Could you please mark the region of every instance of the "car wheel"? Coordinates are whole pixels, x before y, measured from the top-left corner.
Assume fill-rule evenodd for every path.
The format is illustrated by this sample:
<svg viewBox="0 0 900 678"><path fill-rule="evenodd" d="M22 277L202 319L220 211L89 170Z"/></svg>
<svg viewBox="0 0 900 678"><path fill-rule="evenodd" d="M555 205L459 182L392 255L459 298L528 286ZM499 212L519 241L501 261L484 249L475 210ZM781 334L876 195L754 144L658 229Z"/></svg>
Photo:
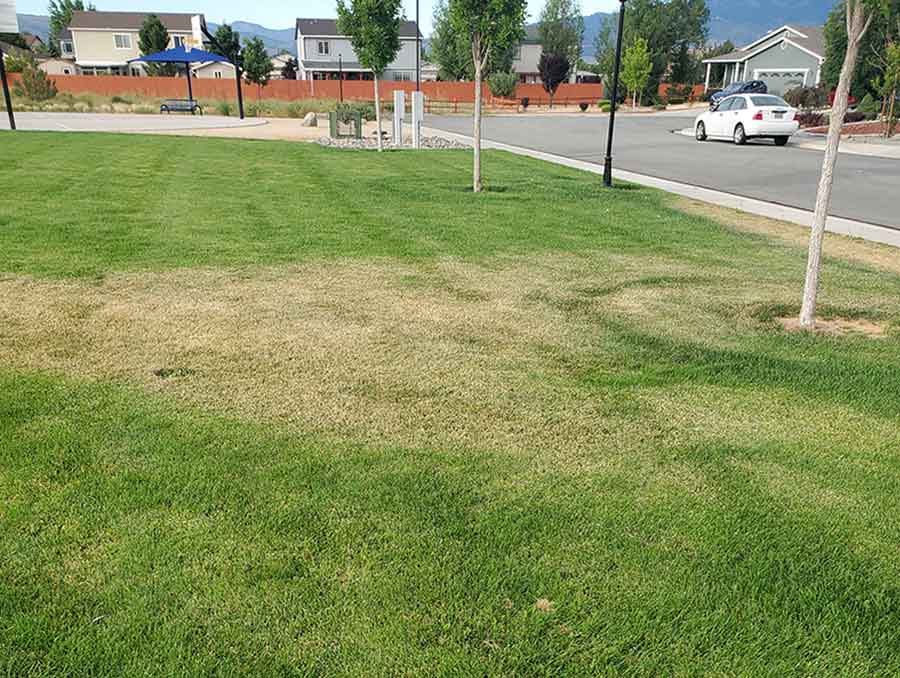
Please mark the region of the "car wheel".
<svg viewBox="0 0 900 678"><path fill-rule="evenodd" d="M703 122L699 122L696 128L696 140L702 142L707 140L707 135L705 125Z"/></svg>
<svg viewBox="0 0 900 678"><path fill-rule="evenodd" d="M733 140L736 145L742 145L746 144L747 139L744 127L742 124L738 124L734 131Z"/></svg>
<svg viewBox="0 0 900 678"><path fill-rule="evenodd" d="M774 141L777 146L782 147L786 146L790 138L786 136L778 136L780 137L775 137Z"/></svg>

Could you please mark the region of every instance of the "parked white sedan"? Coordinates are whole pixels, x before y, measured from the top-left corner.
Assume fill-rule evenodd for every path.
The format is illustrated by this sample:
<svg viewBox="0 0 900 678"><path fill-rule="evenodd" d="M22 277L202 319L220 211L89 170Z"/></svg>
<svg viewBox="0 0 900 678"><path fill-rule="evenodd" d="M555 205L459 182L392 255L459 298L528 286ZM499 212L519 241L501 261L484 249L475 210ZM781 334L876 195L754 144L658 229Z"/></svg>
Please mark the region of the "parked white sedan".
<svg viewBox="0 0 900 678"><path fill-rule="evenodd" d="M718 106L698 116L695 122L695 133L697 141L705 141L709 138L717 138L732 139L737 145L743 145L751 138L772 138L778 146L785 146L792 135L798 131L800 125L795 119L797 111L778 96L767 94L741 94L722 99Z"/></svg>

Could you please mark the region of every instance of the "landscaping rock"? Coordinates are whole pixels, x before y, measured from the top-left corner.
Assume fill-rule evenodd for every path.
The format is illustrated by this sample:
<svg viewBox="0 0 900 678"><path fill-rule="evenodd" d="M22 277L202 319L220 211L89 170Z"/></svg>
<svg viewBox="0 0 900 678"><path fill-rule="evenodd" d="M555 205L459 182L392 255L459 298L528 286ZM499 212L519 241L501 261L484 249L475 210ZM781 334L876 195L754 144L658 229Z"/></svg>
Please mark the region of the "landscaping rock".
<svg viewBox="0 0 900 678"><path fill-rule="evenodd" d="M317 115L313 112L308 112L303 119L302 124L305 127L317 127Z"/></svg>
<svg viewBox="0 0 900 678"><path fill-rule="evenodd" d="M371 138L360 139L348 138L334 139L329 137L323 137L317 140L320 145L335 148L358 150L377 150L377 138ZM431 136L421 138L421 150L455 150L471 148L468 145L454 140ZM402 147L395 146L390 139L385 139L383 148L394 150L412 150L411 143L408 139Z"/></svg>

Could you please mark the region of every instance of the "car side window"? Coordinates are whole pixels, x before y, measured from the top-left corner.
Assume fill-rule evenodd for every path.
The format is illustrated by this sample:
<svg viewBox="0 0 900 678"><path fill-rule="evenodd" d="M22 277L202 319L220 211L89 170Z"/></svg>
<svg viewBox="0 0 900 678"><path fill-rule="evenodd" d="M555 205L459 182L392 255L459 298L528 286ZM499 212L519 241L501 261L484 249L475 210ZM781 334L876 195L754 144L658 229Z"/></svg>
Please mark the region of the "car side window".
<svg viewBox="0 0 900 678"><path fill-rule="evenodd" d="M723 100L717 110L719 112L724 112L730 110L734 100L730 98Z"/></svg>
<svg viewBox="0 0 900 678"><path fill-rule="evenodd" d="M746 101L741 97L736 97L733 101L730 110L734 111L743 110L747 108Z"/></svg>

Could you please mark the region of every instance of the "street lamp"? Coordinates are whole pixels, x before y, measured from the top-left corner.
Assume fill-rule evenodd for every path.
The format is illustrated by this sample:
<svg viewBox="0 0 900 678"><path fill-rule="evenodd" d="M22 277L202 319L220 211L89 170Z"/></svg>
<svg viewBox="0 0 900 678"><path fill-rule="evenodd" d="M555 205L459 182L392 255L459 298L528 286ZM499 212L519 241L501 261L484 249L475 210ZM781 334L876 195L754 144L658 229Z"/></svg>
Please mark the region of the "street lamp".
<svg viewBox="0 0 900 678"><path fill-rule="evenodd" d="M611 103L606 155L605 157L603 183L607 187L612 187L612 151L614 131L615 115L617 107L619 72L620 73L622 47L623 39L625 10L626 0L620 0L620 5L617 40L613 79Z"/></svg>

